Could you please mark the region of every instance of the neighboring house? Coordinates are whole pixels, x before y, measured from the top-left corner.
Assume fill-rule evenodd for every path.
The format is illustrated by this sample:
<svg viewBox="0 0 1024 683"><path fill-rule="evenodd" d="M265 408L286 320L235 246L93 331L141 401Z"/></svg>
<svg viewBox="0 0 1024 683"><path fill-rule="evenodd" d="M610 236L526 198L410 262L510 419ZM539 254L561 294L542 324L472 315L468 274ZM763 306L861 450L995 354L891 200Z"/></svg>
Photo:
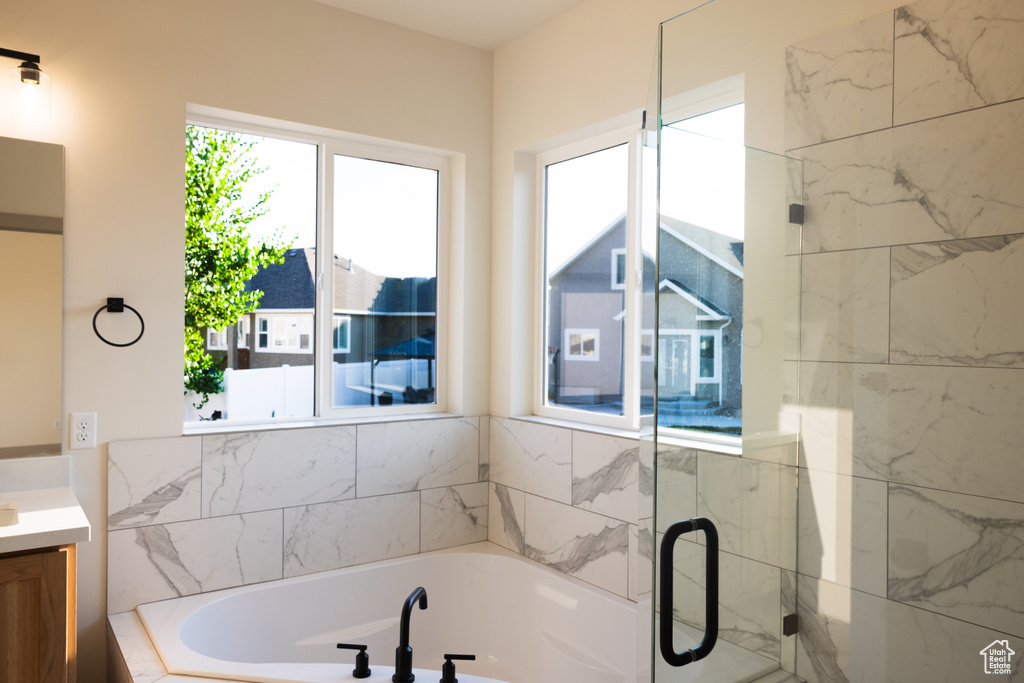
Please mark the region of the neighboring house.
<svg viewBox="0 0 1024 683"><path fill-rule="evenodd" d="M694 408L712 409L719 415L738 415L741 407L741 345L743 289L743 241L664 216L660 230L659 333L659 355L658 394L661 401L687 402ZM626 268L625 257L625 216L616 220L549 276L548 344L549 348L549 396L553 402L564 405L592 403L613 404L622 401L624 374L621 366L624 324ZM653 306L643 305L641 362L652 362L654 330ZM644 254L643 297L652 297L655 288L652 256ZM650 397L654 386L641 386L642 396Z"/></svg>
<svg viewBox="0 0 1024 683"><path fill-rule="evenodd" d="M247 290L260 290L264 293L256 310L242 318L237 325L223 331L207 330L207 348L211 355L225 357L225 367L241 369L310 365L314 362L313 352L316 254L312 247L288 250L283 262L263 269L247 283ZM338 364L370 362L378 351L388 351L393 359L395 346L433 332L436 324L436 278L389 278L370 273L348 260L336 257L332 260L336 307L332 323L333 361Z"/></svg>

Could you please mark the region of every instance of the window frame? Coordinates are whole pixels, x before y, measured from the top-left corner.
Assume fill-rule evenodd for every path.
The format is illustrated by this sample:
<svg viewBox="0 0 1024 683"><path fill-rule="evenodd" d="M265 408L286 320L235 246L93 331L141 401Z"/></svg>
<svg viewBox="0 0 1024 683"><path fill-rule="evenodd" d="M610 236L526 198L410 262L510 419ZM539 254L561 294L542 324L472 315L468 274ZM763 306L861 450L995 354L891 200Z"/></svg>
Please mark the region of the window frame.
<svg viewBox="0 0 1024 683"><path fill-rule="evenodd" d="M531 386L533 413L538 416L619 429L638 429L640 425L640 336L642 255L640 245L640 214L642 143L642 130L634 126L620 126L613 130L538 153L535 170L536 182L535 223L536 244L533 282L538 293L535 299L535 330L532 353L533 367ZM547 404L547 276L545 246L546 242L546 167L624 144L628 145L627 163L626 254L625 298L623 344L623 406L621 415L612 415L563 406ZM611 284L615 290L615 257L613 252ZM563 358L567 361L571 358L566 354Z"/></svg>
<svg viewBox="0 0 1024 683"><path fill-rule="evenodd" d="M248 419L229 419L212 423L185 422L186 431L200 427L261 425L318 420L345 421L373 417L399 418L403 416L446 412L449 390L448 327L450 323L449 293L452 174L451 161L455 154L407 143L227 111L196 105L188 105L184 125L195 125L255 136L268 137L315 145L317 149L317 175L316 210L317 254L314 284L315 294L312 352L314 359L313 416ZM331 367L334 353L332 335L334 311L328 308L334 289L332 259L323 259L322 254L334 254L334 158L335 154L434 170L437 171L435 351L434 365L435 387L435 403L378 405L367 407L332 407ZM257 320L252 333L251 348L258 353L272 352L272 328L261 334L268 334L268 347L259 347L261 331Z"/></svg>

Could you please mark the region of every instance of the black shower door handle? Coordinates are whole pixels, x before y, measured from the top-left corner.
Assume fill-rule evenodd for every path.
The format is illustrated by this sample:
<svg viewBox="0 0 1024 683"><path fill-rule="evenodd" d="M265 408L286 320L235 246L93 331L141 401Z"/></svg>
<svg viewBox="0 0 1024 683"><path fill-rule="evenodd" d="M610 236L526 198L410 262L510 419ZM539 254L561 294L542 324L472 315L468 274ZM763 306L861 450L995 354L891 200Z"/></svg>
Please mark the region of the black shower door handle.
<svg viewBox="0 0 1024 683"><path fill-rule="evenodd" d="M660 575L660 652L668 664L679 667L704 658L713 650L718 638L718 603L719 583L718 551L719 546L717 529L711 520L703 517L697 517L679 521L670 526L664 535L661 544ZM699 529L705 533L706 541L706 597L705 614L706 631L701 643L695 648L676 653L673 649L673 551L676 540L682 535Z"/></svg>

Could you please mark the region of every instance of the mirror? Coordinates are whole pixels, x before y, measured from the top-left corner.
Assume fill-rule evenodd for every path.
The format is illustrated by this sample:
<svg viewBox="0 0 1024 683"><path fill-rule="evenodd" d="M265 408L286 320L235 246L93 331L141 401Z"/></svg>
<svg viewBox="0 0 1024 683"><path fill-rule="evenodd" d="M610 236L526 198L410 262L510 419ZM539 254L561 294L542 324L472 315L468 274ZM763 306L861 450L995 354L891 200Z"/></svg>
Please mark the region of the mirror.
<svg viewBox="0 0 1024 683"><path fill-rule="evenodd" d="M0 335L0 458L24 457L59 454L62 448L62 243L64 200L64 148L60 145L0 137L0 252L3 256L3 265L0 269L0 318L5 332Z"/></svg>

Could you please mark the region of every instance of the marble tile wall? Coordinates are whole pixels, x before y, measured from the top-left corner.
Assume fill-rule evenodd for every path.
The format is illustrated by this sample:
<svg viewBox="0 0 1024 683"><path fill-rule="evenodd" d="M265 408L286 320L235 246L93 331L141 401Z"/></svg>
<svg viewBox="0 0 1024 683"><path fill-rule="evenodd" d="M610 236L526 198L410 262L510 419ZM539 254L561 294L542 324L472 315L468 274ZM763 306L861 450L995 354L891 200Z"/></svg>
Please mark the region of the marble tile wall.
<svg viewBox="0 0 1024 683"><path fill-rule="evenodd" d="M637 594L636 556L640 542L638 508L640 485L639 442L636 437L618 437L530 421L490 417L490 447L489 540L502 546L633 601Z"/></svg>
<svg viewBox="0 0 1024 683"><path fill-rule="evenodd" d="M140 603L304 574L485 540L488 536L487 434L487 418L443 418L410 422L248 432L110 443L108 455L108 613L126 613Z"/></svg>
<svg viewBox="0 0 1024 683"><path fill-rule="evenodd" d="M981 680L984 676L980 651L996 639L1024 645L1023 556L1024 473L1019 454L1024 438L1024 255L1024 87L1024 4L1014 0L921 0L827 35L810 38L788 50L787 138L791 153L805 160L805 207L802 279L802 338L798 393L802 424L797 581L801 621L797 673L809 681L886 681ZM1022 665L1007 680L1024 680Z"/></svg>

